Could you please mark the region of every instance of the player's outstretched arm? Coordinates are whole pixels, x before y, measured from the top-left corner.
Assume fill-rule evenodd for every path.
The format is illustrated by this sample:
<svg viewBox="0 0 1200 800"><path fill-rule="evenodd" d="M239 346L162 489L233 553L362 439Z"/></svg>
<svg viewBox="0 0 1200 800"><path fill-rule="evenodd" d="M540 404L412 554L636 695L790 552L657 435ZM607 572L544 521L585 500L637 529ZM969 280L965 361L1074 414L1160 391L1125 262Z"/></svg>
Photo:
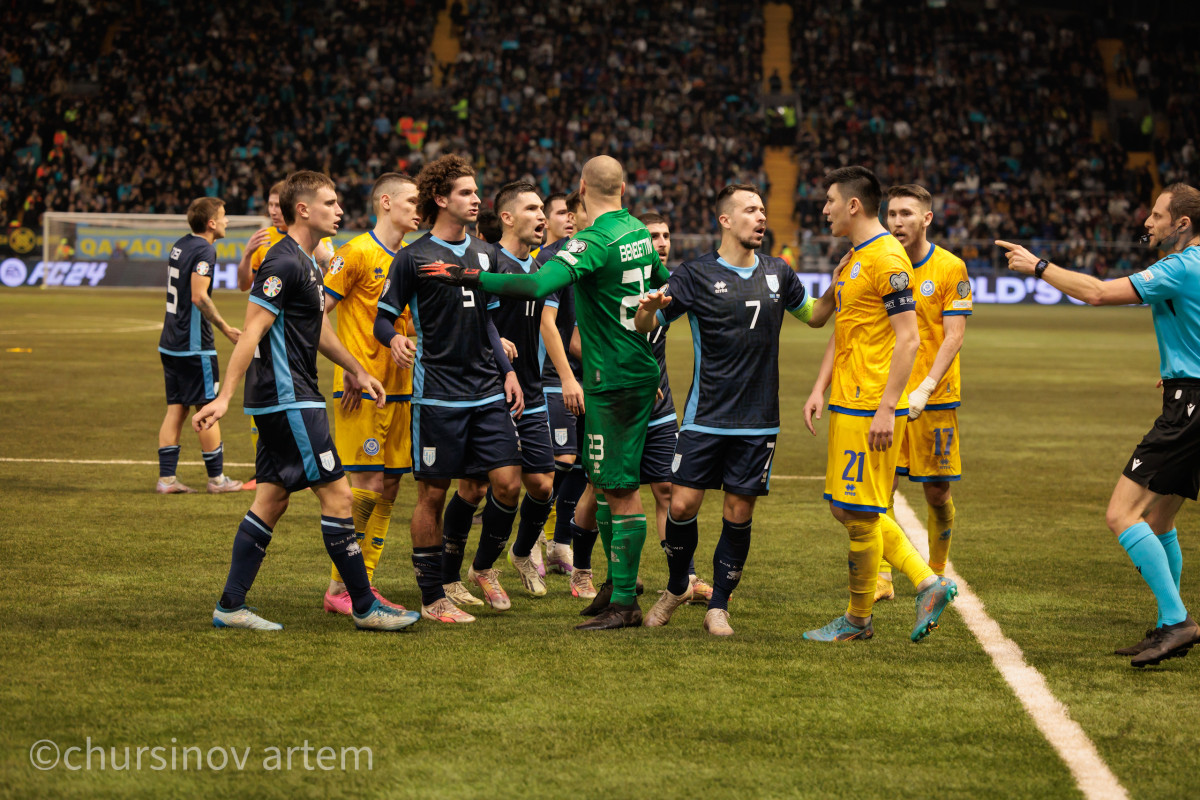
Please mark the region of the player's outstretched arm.
<svg viewBox="0 0 1200 800"><path fill-rule="evenodd" d="M264 228L253 234L244 247L242 256L239 262L237 274L238 278L238 289L244 292L251 288L253 281L253 257L255 252L269 241L268 231Z"/></svg>
<svg viewBox="0 0 1200 800"><path fill-rule="evenodd" d="M1069 296L1094 306L1140 304L1142 300L1129 278L1125 277L1104 281L1095 277L1065 269L1049 262L1044 262L1021 245L997 239L994 243L1005 250L1009 269L1022 274L1039 277Z"/></svg>
<svg viewBox="0 0 1200 800"><path fill-rule="evenodd" d="M917 419L923 411L930 396L942 379L960 351L964 340L966 319L966 315L952 315L943 317L944 339L927 374L918 388L909 393L909 419Z"/></svg>
<svg viewBox="0 0 1200 800"><path fill-rule="evenodd" d="M564 404L568 410L577 415L584 414L584 399L581 385L574 377L556 324L558 309L547 305L543 310L540 326L540 333L546 351L560 379Z"/></svg>
<svg viewBox="0 0 1200 800"><path fill-rule="evenodd" d="M228 407L234 393L241 382L253 358L255 350L275 320L275 314L251 301L248 305L244 327L226 368L225 377L217 397L199 410L192 418L193 429L198 432L208 429L227 413Z"/></svg>
<svg viewBox="0 0 1200 800"><path fill-rule="evenodd" d="M805 426L813 436L817 435L812 421L821 419L821 411L824 405L824 394L831 383L835 348L835 337L831 335L824 353L817 377L804 408Z"/></svg>
<svg viewBox="0 0 1200 800"><path fill-rule="evenodd" d="M352 391L356 394L364 391L373 400L378 408L383 408L386 403L386 394L379 380L367 373L342 343L334 331L327 316L323 316L318 350L345 371L344 392Z"/></svg>
<svg viewBox="0 0 1200 800"><path fill-rule="evenodd" d="M919 344L919 333L915 311L911 310L889 315L889 321L897 338L889 368L888 379L880 404L868 432L868 447L874 451L884 451L892 447L895 424L895 411L910 376Z"/></svg>
<svg viewBox="0 0 1200 800"><path fill-rule="evenodd" d="M651 291L641 299L634 320L635 328L642 333L650 333L660 326L657 317L657 312L664 308L671 302L672 298L666 294L665 290Z"/></svg>
<svg viewBox="0 0 1200 800"><path fill-rule="evenodd" d="M836 292L841 274L852 258L853 250L847 252L831 274L831 281L825 292L810 305L807 313L807 317L796 315L812 328L822 328L833 315L836 309Z"/></svg>
<svg viewBox="0 0 1200 800"><path fill-rule="evenodd" d="M571 274L565 266L552 260L538 270L530 274L493 274L475 268L437 262L417 268L420 279L434 280L451 285L472 287L478 286L490 294L528 299L541 299L573 282Z"/></svg>

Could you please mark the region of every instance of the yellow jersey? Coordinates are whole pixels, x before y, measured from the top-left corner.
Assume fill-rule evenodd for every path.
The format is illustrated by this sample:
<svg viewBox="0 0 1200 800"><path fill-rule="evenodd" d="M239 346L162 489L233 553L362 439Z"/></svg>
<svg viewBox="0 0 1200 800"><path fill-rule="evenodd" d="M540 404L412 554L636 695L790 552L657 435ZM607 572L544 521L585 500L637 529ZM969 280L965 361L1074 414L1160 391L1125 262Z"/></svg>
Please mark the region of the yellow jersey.
<svg viewBox="0 0 1200 800"><path fill-rule="evenodd" d="M378 342L373 333L378 301L383 293L395 252L388 249L370 231L356 237L337 249L324 280L325 292L338 300L336 329L339 338L349 351L369 373L380 380L390 401L409 401L412 391L412 370L399 368L392 359L389 348ZM334 378L334 397L340 397L343 385L343 369L335 365ZM406 331L410 311L406 308L395 326L402 334Z"/></svg>
<svg viewBox="0 0 1200 800"><path fill-rule="evenodd" d="M835 346L830 409L859 416L873 415L879 406L886 386L895 343L895 336L888 315L913 310L912 290L914 274L906 251L890 233L883 232L854 248L853 259L840 275L836 287ZM897 411L908 408L906 391L897 403Z"/></svg>
<svg viewBox="0 0 1200 800"><path fill-rule="evenodd" d="M947 250L932 244L928 252L922 260L913 265L916 289L915 296L920 336L920 345L907 388L908 392L914 390L929 373L945 337L943 318L947 316L971 315L973 306L973 297L965 263ZM960 360L957 354L950 366L930 397L925 408L931 410L954 408L961 403Z"/></svg>
<svg viewBox="0 0 1200 800"><path fill-rule="evenodd" d="M287 236L287 233L272 225L267 228L268 240L265 244L259 246L252 254L250 263L252 276L257 272L262 262L270 248ZM333 243L332 239L327 237L321 241L328 245L333 251Z"/></svg>

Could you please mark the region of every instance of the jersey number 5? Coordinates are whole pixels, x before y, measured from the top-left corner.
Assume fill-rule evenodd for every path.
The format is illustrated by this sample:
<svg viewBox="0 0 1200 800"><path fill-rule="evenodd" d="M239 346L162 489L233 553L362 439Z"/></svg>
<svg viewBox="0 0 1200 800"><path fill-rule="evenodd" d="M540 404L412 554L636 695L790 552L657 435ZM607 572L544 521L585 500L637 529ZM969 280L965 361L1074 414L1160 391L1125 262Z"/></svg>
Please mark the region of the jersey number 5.
<svg viewBox="0 0 1200 800"><path fill-rule="evenodd" d="M166 308L167 313L174 314L176 313L178 301L178 290L174 283L179 276L179 269L175 267L169 267L168 274L168 283L167 287L168 297Z"/></svg>

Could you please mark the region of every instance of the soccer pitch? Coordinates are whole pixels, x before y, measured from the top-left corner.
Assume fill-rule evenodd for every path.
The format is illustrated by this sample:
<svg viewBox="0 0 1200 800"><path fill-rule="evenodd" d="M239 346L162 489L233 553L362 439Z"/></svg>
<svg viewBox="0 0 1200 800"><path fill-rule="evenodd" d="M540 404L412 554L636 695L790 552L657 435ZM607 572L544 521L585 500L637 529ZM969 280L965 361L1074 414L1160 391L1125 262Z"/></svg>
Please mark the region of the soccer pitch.
<svg viewBox="0 0 1200 800"><path fill-rule="evenodd" d="M402 634L364 634L320 609L329 569L311 493L296 495L248 601L286 626L279 635L212 629L209 617L226 575L231 540L251 495L154 495L156 435L165 408L157 339L163 301L160 291L13 290L0 294L0 479L10 598L3 606L3 797L655 797L1081 797L1076 781L953 607L925 643L910 643L913 589L900 577L895 602L878 605L873 641L832 646L801 641L800 632L823 624L845 609L847 538L821 498L826 439L805 432L801 414L828 334L785 320L781 356L783 419L770 495L758 504L749 563L730 607L735 637L718 641L701 631L702 606L681 608L667 628L584 634L564 576L550 576L548 597L533 600L513 591L513 609L458 628L422 622ZM1152 597L1103 523L1104 506L1128 454L1158 413L1157 353L1148 310L979 305L967 324L960 417L965 480L954 488L958 516L951 560L1006 636L1015 642L1132 797L1169 798L1195 792L1195 749L1200 740L1200 655L1137 671L1111 649L1136 642L1155 619ZM410 566L407 524L415 490L405 478L377 578L384 595L413 608L419 601ZM232 412L222 423L228 473L248 479L251 457L247 418ZM688 326L675 325L667 346L677 405L682 405L692 373ZM720 522L720 493L710 493L700 516L699 572L707 578ZM1195 507L1181 513L1185 601L1197 607ZM650 536L642 558L647 610L665 583L665 560ZM180 479L203 486L197 438L185 430ZM229 321L241 320L243 297L227 291L215 299ZM906 481L900 489L923 520L921 490ZM329 397L332 365L321 359L322 382ZM218 336L222 371L232 346Z"/></svg>

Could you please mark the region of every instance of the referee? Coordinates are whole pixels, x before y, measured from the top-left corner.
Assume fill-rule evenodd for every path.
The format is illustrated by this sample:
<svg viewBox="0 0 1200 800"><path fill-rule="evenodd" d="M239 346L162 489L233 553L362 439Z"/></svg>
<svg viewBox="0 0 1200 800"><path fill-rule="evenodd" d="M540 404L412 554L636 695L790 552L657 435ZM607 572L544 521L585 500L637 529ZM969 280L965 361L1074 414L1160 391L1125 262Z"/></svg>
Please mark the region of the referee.
<svg viewBox="0 0 1200 800"><path fill-rule="evenodd" d="M1039 259L1022 246L1001 240L1011 270L1041 278L1070 296L1094 305L1150 304L1162 365L1163 411L1151 430L1135 449L1112 494L1106 516L1107 523L1154 594L1158 605L1159 620L1140 643L1114 651L1119 655L1131 655L1133 667L1155 665L1166 659L1184 656L1200 638L1200 628L1183 605L1179 590L1182 559L1174 521L1185 497L1196 501L1200 483L1200 412L1200 345L1200 190L1178 182L1163 189L1145 223L1145 242L1168 254L1147 269L1129 277L1107 281L1068 270Z"/></svg>

